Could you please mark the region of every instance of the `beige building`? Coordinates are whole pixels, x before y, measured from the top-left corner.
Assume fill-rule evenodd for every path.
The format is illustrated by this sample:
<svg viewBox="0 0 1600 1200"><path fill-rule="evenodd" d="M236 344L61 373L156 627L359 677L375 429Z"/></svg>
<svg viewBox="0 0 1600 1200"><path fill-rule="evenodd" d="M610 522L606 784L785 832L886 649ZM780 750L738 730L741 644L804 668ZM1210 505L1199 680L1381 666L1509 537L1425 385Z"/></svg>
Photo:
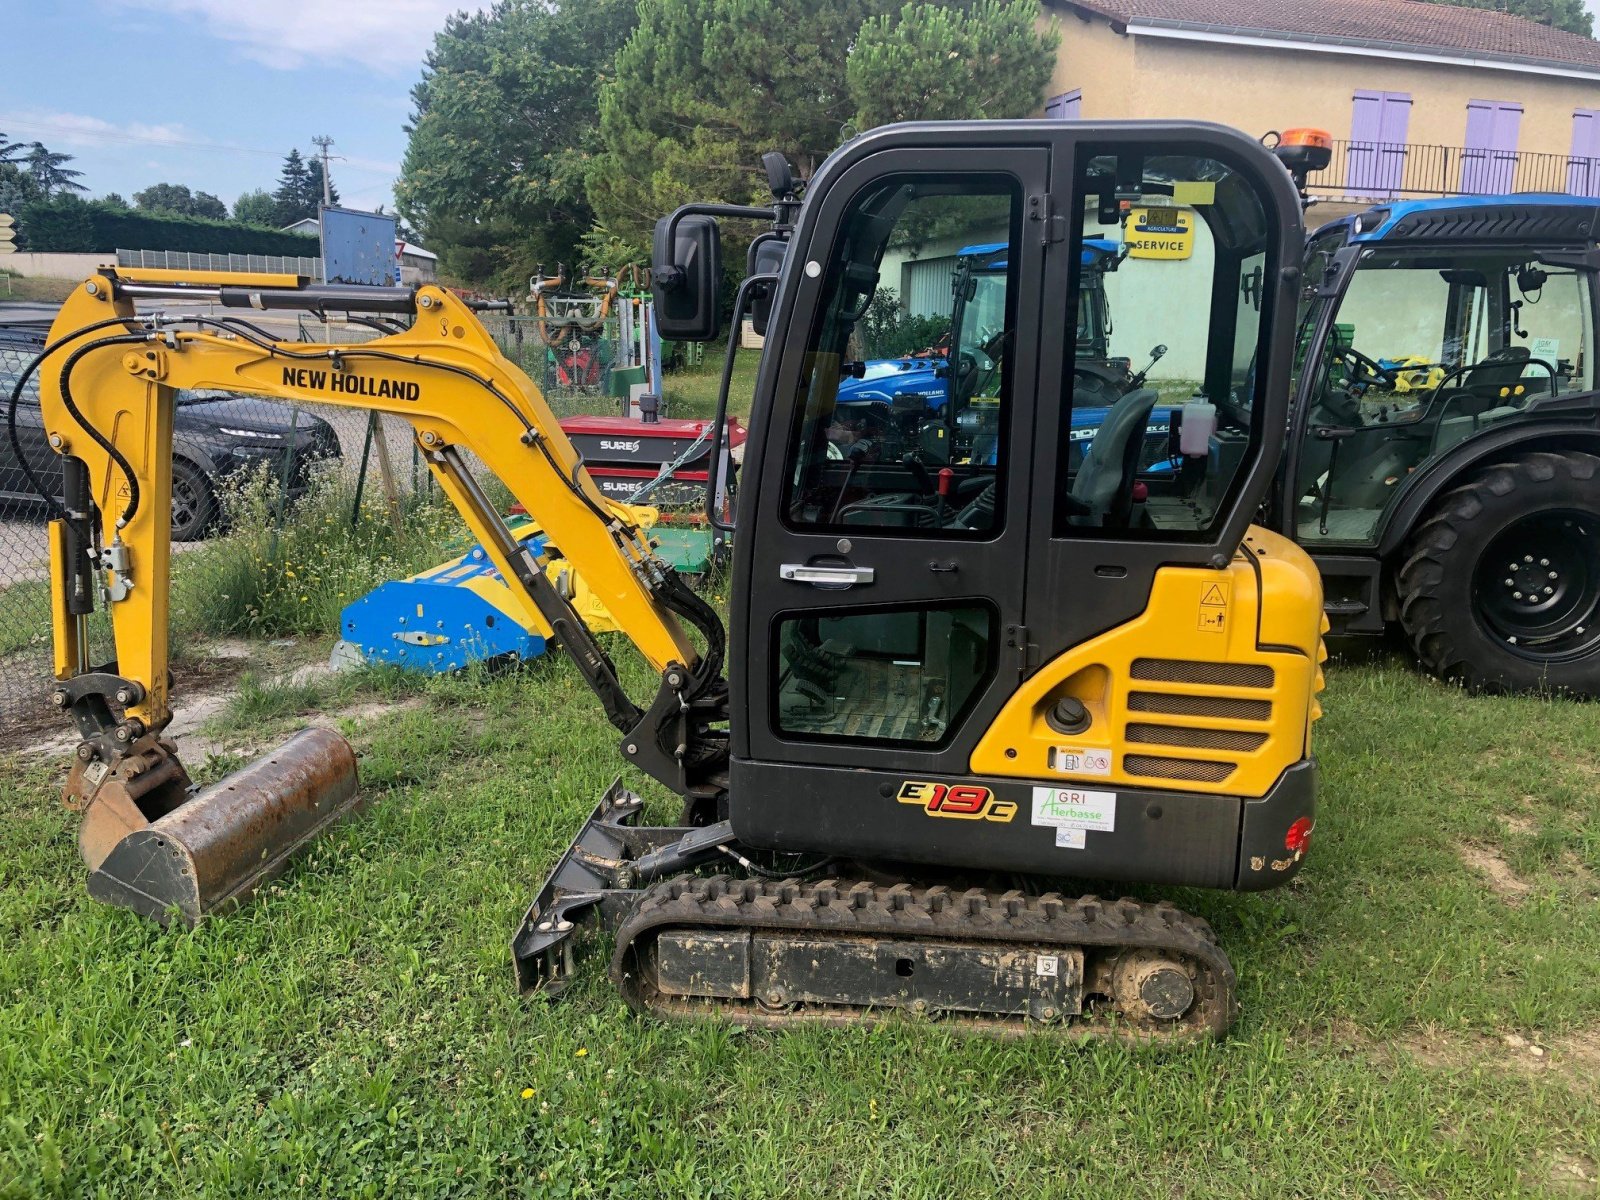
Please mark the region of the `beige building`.
<svg viewBox="0 0 1600 1200"><path fill-rule="evenodd" d="M1256 133L1298 126L1325 128L1335 139L1334 162L1312 181L1323 195L1365 200L1398 196L1550 190L1600 196L1600 42L1506 14L1410 0L1044 0L1044 21L1058 21L1061 46L1045 115L1068 118L1204 118Z"/></svg>

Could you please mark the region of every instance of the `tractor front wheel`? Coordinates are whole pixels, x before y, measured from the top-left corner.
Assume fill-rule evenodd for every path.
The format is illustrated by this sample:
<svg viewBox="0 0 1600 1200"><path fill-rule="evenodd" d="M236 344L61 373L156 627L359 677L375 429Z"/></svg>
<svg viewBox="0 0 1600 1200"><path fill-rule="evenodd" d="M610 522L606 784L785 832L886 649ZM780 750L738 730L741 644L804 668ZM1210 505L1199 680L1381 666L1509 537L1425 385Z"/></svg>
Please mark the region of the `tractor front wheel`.
<svg viewBox="0 0 1600 1200"><path fill-rule="evenodd" d="M1415 653L1429 672L1475 691L1504 692L1540 691L1590 697L1600 696L1600 456L1577 452L1534 452L1484 469L1442 497L1413 535L1396 579L1402 623Z"/></svg>

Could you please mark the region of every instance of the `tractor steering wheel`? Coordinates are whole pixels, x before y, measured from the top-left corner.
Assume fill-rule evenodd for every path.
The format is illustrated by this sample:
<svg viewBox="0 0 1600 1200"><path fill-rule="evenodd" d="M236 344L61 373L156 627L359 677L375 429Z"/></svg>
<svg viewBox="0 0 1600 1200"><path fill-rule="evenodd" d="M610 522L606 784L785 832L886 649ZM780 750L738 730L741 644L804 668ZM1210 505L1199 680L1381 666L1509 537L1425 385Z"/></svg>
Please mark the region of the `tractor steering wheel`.
<svg viewBox="0 0 1600 1200"><path fill-rule="evenodd" d="M1342 349L1339 355L1341 362L1354 373L1359 373L1360 378L1352 378L1351 385L1361 387L1363 391L1376 383L1391 389L1395 383L1395 372L1383 367L1375 360L1352 347Z"/></svg>

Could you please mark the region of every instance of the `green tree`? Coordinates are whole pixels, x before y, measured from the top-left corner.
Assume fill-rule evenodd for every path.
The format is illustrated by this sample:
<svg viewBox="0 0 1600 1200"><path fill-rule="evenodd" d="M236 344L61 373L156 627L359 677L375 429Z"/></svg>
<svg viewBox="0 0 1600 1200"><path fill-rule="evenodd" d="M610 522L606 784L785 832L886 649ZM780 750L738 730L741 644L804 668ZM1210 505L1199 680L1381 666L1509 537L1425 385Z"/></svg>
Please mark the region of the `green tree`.
<svg viewBox="0 0 1600 1200"><path fill-rule="evenodd" d="M133 197L135 206L141 211L160 212L222 220L228 217L227 207L218 197L203 191L192 191L185 185L159 183L135 193Z"/></svg>
<svg viewBox="0 0 1600 1200"><path fill-rule="evenodd" d="M108 192L98 200L101 205L109 208L126 209L132 208L128 201L118 192Z"/></svg>
<svg viewBox="0 0 1600 1200"><path fill-rule="evenodd" d="M25 143L9 141L6 134L0 131L0 165L13 164L23 161L22 153L27 147Z"/></svg>
<svg viewBox="0 0 1600 1200"><path fill-rule="evenodd" d="M273 222L281 228L304 218L316 216L316 206L320 198L320 182L315 198L310 190L311 173L298 149L292 149L285 158L278 185L273 195L276 206Z"/></svg>
<svg viewBox="0 0 1600 1200"><path fill-rule="evenodd" d="M1053 64L1058 35L1036 29L1037 5L1027 0L649 0L642 0L637 29L617 56L613 76L600 90L601 149L587 173L590 200L600 220L618 237L640 239L658 216L691 199L747 202L764 194L760 155L776 148L788 156L804 178L849 135L891 119L1015 117L1038 111Z"/></svg>
<svg viewBox="0 0 1600 1200"><path fill-rule="evenodd" d="M60 193L82 193L87 191L87 187L76 181L84 174L65 165L73 160L73 155L49 151L42 143L33 142L24 160L27 171L45 198Z"/></svg>
<svg viewBox="0 0 1600 1200"><path fill-rule="evenodd" d="M189 215L216 220L226 220L229 216L228 206L221 199L213 194L203 191L196 191L194 195L193 207Z"/></svg>
<svg viewBox="0 0 1600 1200"><path fill-rule="evenodd" d="M595 146L598 87L615 53L633 27L635 0L502 0L487 12L452 16L435 39L421 81L413 88L408 147L395 191L398 211L424 244L441 256L441 268L454 278L522 283L538 263L576 262L578 238L593 220L584 185L584 167Z"/></svg>
<svg viewBox="0 0 1600 1200"><path fill-rule="evenodd" d="M241 223L256 225L270 228L275 226L276 222L277 203L273 196L264 190L258 189L241 194L235 202L232 212L233 219Z"/></svg>
<svg viewBox="0 0 1600 1200"><path fill-rule="evenodd" d="M1555 28L1591 37L1594 33L1593 16L1582 0L1431 0L1436 3L1446 3L1455 6L1493 10L1524 17Z"/></svg>
<svg viewBox="0 0 1600 1200"><path fill-rule="evenodd" d="M320 158L313 157L307 160L307 194L313 210L311 215L315 215L316 207L323 203L323 165ZM330 180L328 190L329 204L338 205L340 201L338 189Z"/></svg>

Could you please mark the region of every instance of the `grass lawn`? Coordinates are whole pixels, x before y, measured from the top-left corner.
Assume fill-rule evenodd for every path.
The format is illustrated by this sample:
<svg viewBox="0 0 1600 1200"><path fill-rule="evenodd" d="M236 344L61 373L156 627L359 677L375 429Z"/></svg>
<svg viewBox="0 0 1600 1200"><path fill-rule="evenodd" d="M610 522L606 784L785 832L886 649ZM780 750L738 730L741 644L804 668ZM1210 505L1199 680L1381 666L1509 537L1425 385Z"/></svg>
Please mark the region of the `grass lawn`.
<svg viewBox="0 0 1600 1200"><path fill-rule="evenodd" d="M746 1033L717 1024L663 1024L629 1015L605 981L602 954L589 954L582 983L558 1003L519 1000L512 988L506 941L544 874L619 765L614 738L569 661L549 660L518 676L414 683L379 673L289 689L248 687L208 731L223 747L199 773L213 779L256 743L270 743L320 708L354 737L373 809L326 839L254 904L192 933L169 932L86 899L71 817L55 803L54 763L0 761L0 1195L743 1196L1594 1196L1600 1152L1600 724L1594 707L1530 700L1474 700L1416 676L1400 661L1335 666L1320 734L1323 806L1310 866L1287 890L1248 897L1185 891L1172 898L1214 923L1240 974L1243 1017L1225 1042L1182 1048L1079 1045L1040 1035L994 1042L904 1020L862 1029ZM647 691L642 663L617 646L634 692ZM674 808L652 789L658 818Z"/></svg>
<svg viewBox="0 0 1600 1200"><path fill-rule="evenodd" d="M64 280L16 276L0 265L0 301L12 300L39 303L58 303L64 301L81 280Z"/></svg>

